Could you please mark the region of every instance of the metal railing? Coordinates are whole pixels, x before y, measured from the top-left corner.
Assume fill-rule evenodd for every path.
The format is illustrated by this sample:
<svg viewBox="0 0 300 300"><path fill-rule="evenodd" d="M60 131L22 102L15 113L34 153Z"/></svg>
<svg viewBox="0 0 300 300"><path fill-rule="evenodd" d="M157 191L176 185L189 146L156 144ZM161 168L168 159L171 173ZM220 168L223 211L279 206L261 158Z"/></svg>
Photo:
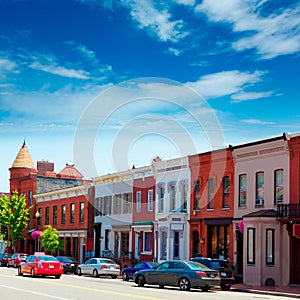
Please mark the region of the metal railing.
<svg viewBox="0 0 300 300"><path fill-rule="evenodd" d="M300 203L291 203L287 204L278 204L277 207L277 211L281 216L283 218L300 218Z"/></svg>

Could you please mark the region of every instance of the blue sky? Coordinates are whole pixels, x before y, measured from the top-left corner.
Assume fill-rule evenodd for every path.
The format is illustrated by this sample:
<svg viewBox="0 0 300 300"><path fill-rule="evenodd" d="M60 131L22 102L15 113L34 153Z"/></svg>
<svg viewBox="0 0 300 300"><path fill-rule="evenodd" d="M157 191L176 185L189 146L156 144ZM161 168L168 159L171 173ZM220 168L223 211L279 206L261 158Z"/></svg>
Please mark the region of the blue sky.
<svg viewBox="0 0 300 300"><path fill-rule="evenodd" d="M284 132L299 132L300 1L197 0L123 0L119 1L73 0L50 1L46 0L0 0L0 129L2 145L0 152L0 191L9 191L9 168L12 164L25 138L34 162L42 159L55 162L55 171L60 171L66 163L74 163L87 178L128 168L134 164L147 165L156 154L168 159L230 145L234 145L280 135Z"/></svg>

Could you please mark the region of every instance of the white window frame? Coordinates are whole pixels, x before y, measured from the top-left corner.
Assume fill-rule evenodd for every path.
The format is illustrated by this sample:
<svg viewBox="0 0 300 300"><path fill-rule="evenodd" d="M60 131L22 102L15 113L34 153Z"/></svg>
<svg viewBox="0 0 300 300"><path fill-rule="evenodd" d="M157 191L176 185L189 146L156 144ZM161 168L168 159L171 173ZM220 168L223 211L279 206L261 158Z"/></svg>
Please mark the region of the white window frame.
<svg viewBox="0 0 300 300"><path fill-rule="evenodd" d="M137 191L136 194L136 213L140 213L141 211L141 191Z"/></svg>
<svg viewBox="0 0 300 300"><path fill-rule="evenodd" d="M148 212L152 212L153 210L153 190L151 189L152 190L148 190Z"/></svg>

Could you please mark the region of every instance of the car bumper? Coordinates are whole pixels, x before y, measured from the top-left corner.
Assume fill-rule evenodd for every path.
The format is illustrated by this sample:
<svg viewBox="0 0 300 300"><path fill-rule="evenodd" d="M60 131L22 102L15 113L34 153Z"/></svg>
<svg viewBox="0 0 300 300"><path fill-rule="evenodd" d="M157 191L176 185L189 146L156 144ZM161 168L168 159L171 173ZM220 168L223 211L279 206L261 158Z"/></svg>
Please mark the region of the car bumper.
<svg viewBox="0 0 300 300"><path fill-rule="evenodd" d="M100 269L99 271L98 269L98 274L101 275L107 275L111 276L116 275L116 276L120 275L120 270L104 269Z"/></svg>
<svg viewBox="0 0 300 300"><path fill-rule="evenodd" d="M222 281L218 278L204 278L200 279L200 278L198 279L193 279L191 282L191 286L194 287L213 286L219 286L221 282Z"/></svg>
<svg viewBox="0 0 300 300"><path fill-rule="evenodd" d="M49 269L35 268L35 274L38 275L62 275L63 273L63 269Z"/></svg>

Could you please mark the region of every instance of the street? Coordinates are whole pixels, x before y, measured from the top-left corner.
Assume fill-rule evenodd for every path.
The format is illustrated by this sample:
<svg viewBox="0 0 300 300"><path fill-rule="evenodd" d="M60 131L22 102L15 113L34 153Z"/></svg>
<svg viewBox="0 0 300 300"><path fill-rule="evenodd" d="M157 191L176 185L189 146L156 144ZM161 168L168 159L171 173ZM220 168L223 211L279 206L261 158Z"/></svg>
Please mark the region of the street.
<svg viewBox="0 0 300 300"><path fill-rule="evenodd" d="M102 278L96 278L83 276L81 277L74 275L64 275L58 280L51 277L43 278L32 278L28 276L21 277L17 276L17 269L9 269L1 267L0 270L0 298L8 300L26 299L35 300L51 299L70 300L80 299L84 300L91 299L140 299L151 300L170 299L174 300L187 298L190 300L202 298L201 300L211 299L216 300L227 298L231 300L266 299L272 300L273 299L279 300L288 299L285 297L273 296L235 292L231 291L225 292L218 289L214 289L208 292L204 292L195 289L188 292L183 292L176 288L167 288L161 289L155 286L147 286L140 288L132 282L124 282L120 279Z"/></svg>

